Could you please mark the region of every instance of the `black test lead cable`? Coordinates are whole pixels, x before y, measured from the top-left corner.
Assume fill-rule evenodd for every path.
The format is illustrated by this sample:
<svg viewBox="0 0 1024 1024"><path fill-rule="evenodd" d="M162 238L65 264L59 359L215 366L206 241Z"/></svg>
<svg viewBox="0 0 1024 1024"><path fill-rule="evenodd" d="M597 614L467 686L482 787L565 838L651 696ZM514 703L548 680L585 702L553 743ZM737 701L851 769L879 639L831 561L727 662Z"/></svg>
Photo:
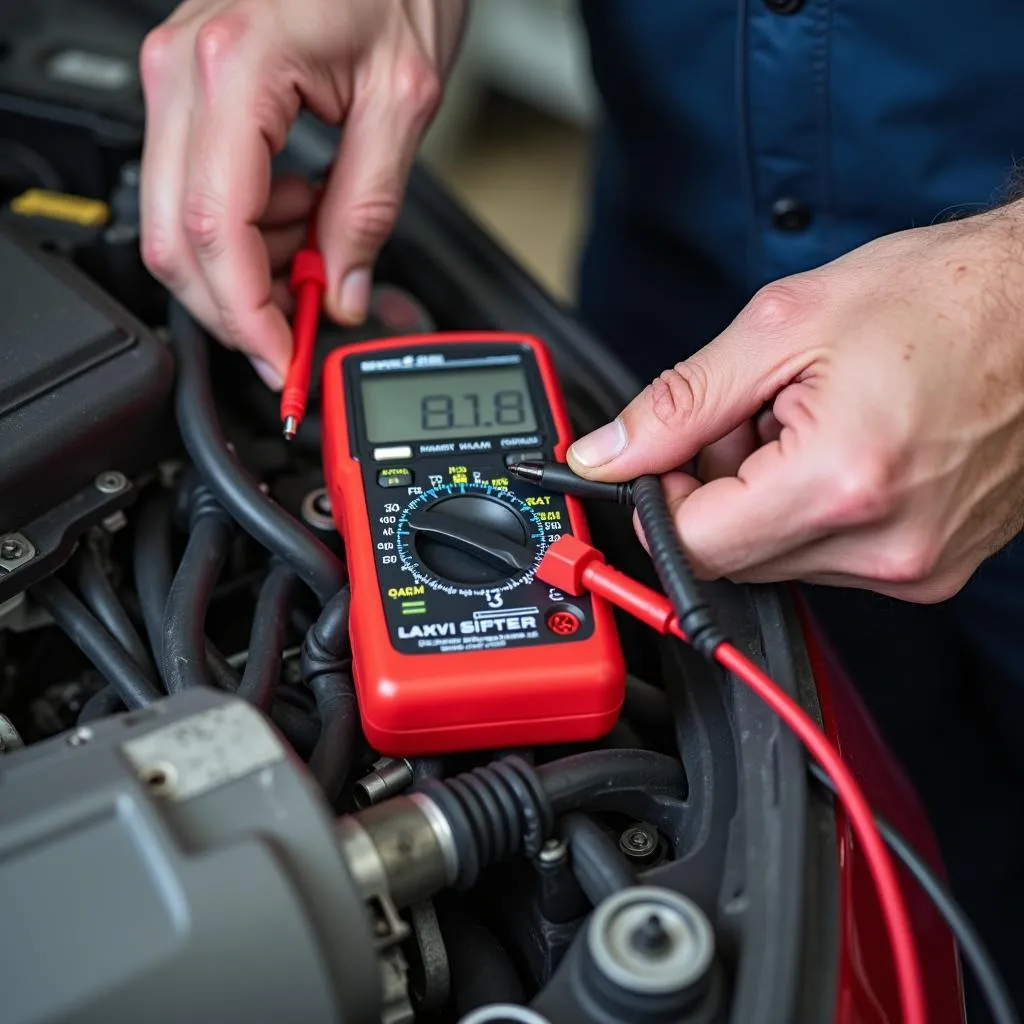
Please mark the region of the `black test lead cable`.
<svg viewBox="0 0 1024 1024"><path fill-rule="evenodd" d="M934 906L955 938L963 957L973 974L996 1024L1020 1024L1020 1019L1001 975L973 924L950 892L923 859L893 826L877 812L873 812L877 828L887 846L910 873ZM813 778L835 798L836 792L833 782L815 761L808 761L808 769Z"/></svg>

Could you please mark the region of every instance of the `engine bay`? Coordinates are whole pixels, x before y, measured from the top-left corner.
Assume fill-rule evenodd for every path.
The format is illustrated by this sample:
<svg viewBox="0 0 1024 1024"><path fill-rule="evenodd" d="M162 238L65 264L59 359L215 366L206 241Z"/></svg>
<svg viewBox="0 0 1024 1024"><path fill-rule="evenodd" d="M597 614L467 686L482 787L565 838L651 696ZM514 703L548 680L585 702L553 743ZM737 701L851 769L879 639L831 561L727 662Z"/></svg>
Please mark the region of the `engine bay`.
<svg viewBox="0 0 1024 1024"><path fill-rule="evenodd" d="M79 3L75 17L108 61L66 55L57 64L72 80L35 82L35 52L62 53L36 22L13 32L0 84L0 767L0 891L22 933L4 958L5 1021L279 1020L454 1024L828 1020L835 1004L840 960L839 863L833 806L809 789L800 744L753 694L679 643L618 617L628 681L620 720L600 741L418 757L382 757L360 734L352 685L347 590L324 602L303 581L274 535L347 562L327 497L321 438L321 369L332 352L360 342L428 331L509 330L543 337L554 358L577 435L612 418L638 387L598 342L508 257L423 168L415 168L403 213L379 264L370 319L357 330L321 325L308 413L293 443L281 439L277 402L243 358L211 342L146 272L137 253L141 101L117 70L149 23L133 6L118 17ZM813 718L822 715L796 611L782 588L708 587L719 623ZM655 581L626 509L596 503L586 507L594 542L614 565L643 581ZM337 134L301 119L278 165L314 177L332 160ZM115 83L83 112L81 76L89 72ZM197 659L212 686L179 685ZM245 516L223 500L229 487Z"/></svg>

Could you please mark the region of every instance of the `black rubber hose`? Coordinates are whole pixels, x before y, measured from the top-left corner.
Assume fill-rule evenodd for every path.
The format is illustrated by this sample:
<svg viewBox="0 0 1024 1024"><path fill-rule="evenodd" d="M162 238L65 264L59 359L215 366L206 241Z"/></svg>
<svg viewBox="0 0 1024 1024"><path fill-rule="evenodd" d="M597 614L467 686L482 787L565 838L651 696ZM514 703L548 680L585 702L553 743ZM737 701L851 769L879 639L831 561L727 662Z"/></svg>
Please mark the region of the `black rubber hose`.
<svg viewBox="0 0 1024 1024"><path fill-rule="evenodd" d="M226 517L219 513L198 514L195 518L185 551L167 598L165 611L162 656L163 673L169 694L196 686L216 686L206 658L205 620L210 597L227 556L232 531Z"/></svg>
<svg viewBox="0 0 1024 1024"><path fill-rule="evenodd" d="M173 580L172 549L172 513L170 496L161 492L149 499L143 506L136 521L133 543L133 565L135 586L143 621L151 649L159 660L163 645L163 627L166 602Z"/></svg>
<svg viewBox="0 0 1024 1024"><path fill-rule="evenodd" d="M666 502L660 480L654 476L643 476L634 481L632 492L641 527L644 532L652 563L660 581L692 646L708 659L713 661L715 649L726 639L717 626L687 560Z"/></svg>
<svg viewBox="0 0 1024 1024"><path fill-rule="evenodd" d="M297 577L287 565L274 564L261 588L255 609L246 662L238 692L239 696L265 711L271 707L280 678L287 626L292 598L296 588Z"/></svg>
<svg viewBox="0 0 1024 1024"><path fill-rule="evenodd" d="M149 705L158 698L159 694L151 681L145 676L123 648L104 628L63 582L53 576L36 584L30 591L31 595L51 616L58 625L115 689L125 705L132 709Z"/></svg>
<svg viewBox="0 0 1024 1024"><path fill-rule="evenodd" d="M645 728L653 730L672 730L672 712L665 692L651 684L632 675L627 675L624 704L622 714L624 718Z"/></svg>
<svg viewBox="0 0 1024 1024"><path fill-rule="evenodd" d="M158 679L157 672L147 649L102 567L98 553L87 543L81 546L75 561L77 587L84 603L101 623L122 646L146 675L155 685Z"/></svg>
<svg viewBox="0 0 1024 1024"><path fill-rule="evenodd" d="M176 406L178 427L188 453L223 506L247 533L291 567L324 605L341 589L345 581L344 566L331 551L262 491L229 450L216 414L209 372L206 334L181 305L173 302L170 315L170 328L178 359Z"/></svg>
<svg viewBox="0 0 1024 1024"><path fill-rule="evenodd" d="M642 750L610 750L587 752L560 759L538 767L536 773L555 813L559 815L591 805L597 798L628 790L641 790L649 794L682 797L686 794L686 779L682 764L676 758Z"/></svg>
<svg viewBox="0 0 1024 1024"><path fill-rule="evenodd" d="M452 893L444 893L434 902L449 962L455 1016L460 1019L482 1006L495 1003L520 1005L526 1002L526 993L512 961L495 934L480 922L465 903L465 898Z"/></svg>
<svg viewBox="0 0 1024 1024"><path fill-rule="evenodd" d="M450 827L458 861L455 888L466 890L474 886L483 868L519 854L534 859L553 830L556 816L595 804L614 802L615 797L643 792L647 796L685 797L686 781L682 764L672 757L640 750L588 751L535 768L518 756L510 756L445 780L421 779L413 789L426 795L442 811Z"/></svg>
<svg viewBox="0 0 1024 1024"><path fill-rule="evenodd" d="M350 594L349 587L343 587L327 602L316 623L306 634L301 655L302 677L314 694L321 723L320 736L309 762L310 771L319 782L328 800L333 804L340 795L351 767L357 732L355 695L350 676L348 625Z"/></svg>
<svg viewBox="0 0 1024 1024"><path fill-rule="evenodd" d="M134 542L133 558L136 590L143 619L151 647L159 659L163 646L163 628L166 603L174 577L172 558L172 509L170 495L163 494L154 497L145 504L137 520ZM206 653L210 673L217 688L229 692L236 692L239 686L239 677L218 649L207 638ZM162 662L157 666L162 671Z"/></svg>
<svg viewBox="0 0 1024 1024"><path fill-rule="evenodd" d="M78 724L84 724L111 716L123 708L123 703L117 690L113 685L108 685L88 699L81 709L77 720Z"/></svg>
<svg viewBox="0 0 1024 1024"><path fill-rule="evenodd" d="M614 841L592 818L580 813L572 813L564 816L559 825L562 836L569 846L571 868L583 891L594 906L623 889L635 884L635 875Z"/></svg>
<svg viewBox="0 0 1024 1024"><path fill-rule="evenodd" d="M307 759L311 756L320 736L320 727L318 718L280 700L273 705L269 715L270 719L286 738L300 757Z"/></svg>

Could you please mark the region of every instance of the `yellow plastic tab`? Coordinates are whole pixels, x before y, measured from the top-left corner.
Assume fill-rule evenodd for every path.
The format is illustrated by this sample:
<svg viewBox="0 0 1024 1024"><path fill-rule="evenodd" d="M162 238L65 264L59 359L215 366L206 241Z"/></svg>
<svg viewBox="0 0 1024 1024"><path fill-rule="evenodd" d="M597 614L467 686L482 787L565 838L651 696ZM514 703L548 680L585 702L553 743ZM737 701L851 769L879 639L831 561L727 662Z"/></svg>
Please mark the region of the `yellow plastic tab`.
<svg viewBox="0 0 1024 1024"><path fill-rule="evenodd" d="M109 220L110 212L109 205L101 200L41 189L33 187L11 201L10 208L13 213L28 217L39 217L78 224L84 227L96 227L104 224Z"/></svg>

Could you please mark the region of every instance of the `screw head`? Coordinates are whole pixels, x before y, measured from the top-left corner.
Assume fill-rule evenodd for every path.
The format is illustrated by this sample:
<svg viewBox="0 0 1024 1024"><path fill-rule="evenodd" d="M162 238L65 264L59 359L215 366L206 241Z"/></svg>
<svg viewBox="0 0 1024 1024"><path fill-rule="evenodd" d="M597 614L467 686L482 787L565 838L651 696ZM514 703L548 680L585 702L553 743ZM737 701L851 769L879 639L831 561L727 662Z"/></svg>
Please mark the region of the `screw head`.
<svg viewBox="0 0 1024 1024"><path fill-rule="evenodd" d="M83 726L77 728L68 736L67 741L68 745L74 747L85 746L93 737L93 732L89 727Z"/></svg>
<svg viewBox="0 0 1024 1024"><path fill-rule="evenodd" d="M107 494L115 494L120 492L126 488L128 484L128 480L124 474L117 471L108 471L101 474L96 478L95 483L96 488L102 493Z"/></svg>
<svg viewBox="0 0 1024 1024"><path fill-rule="evenodd" d="M568 857L568 851L565 843L561 839L553 838L546 841L537 858L541 864L550 866L562 863Z"/></svg>
<svg viewBox="0 0 1024 1024"><path fill-rule="evenodd" d="M21 558L24 554L25 548L21 541L14 538L7 538L0 546L0 558L12 561Z"/></svg>
<svg viewBox="0 0 1024 1024"><path fill-rule="evenodd" d="M648 860L657 854L659 846L659 839L655 829L645 825L634 825L621 832L619 844L621 852L631 859L636 860Z"/></svg>

